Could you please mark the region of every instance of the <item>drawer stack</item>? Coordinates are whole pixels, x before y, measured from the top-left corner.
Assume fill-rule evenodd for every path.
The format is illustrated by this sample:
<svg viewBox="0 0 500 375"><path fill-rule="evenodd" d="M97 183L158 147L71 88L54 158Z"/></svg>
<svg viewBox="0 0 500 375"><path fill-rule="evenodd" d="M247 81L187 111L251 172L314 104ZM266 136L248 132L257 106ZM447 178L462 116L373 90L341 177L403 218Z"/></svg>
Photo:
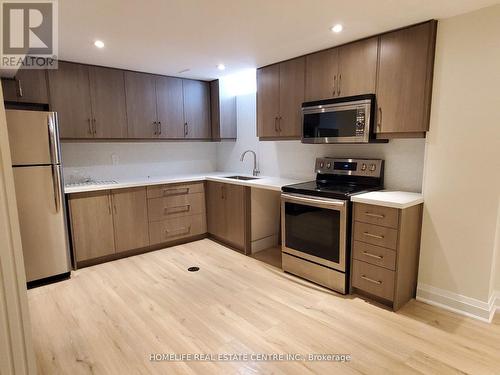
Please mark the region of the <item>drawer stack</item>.
<svg viewBox="0 0 500 375"><path fill-rule="evenodd" d="M204 182L196 182L185 184L172 184L153 186L147 187L148 212L150 241L152 245L169 242L181 239L204 234L207 230L206 218L205 195Z"/></svg>
<svg viewBox="0 0 500 375"><path fill-rule="evenodd" d="M418 265L422 208L422 204L404 209L400 209L360 203L354 203L352 254L352 272L351 283L354 290L373 297L389 305L396 311L415 295Z"/></svg>

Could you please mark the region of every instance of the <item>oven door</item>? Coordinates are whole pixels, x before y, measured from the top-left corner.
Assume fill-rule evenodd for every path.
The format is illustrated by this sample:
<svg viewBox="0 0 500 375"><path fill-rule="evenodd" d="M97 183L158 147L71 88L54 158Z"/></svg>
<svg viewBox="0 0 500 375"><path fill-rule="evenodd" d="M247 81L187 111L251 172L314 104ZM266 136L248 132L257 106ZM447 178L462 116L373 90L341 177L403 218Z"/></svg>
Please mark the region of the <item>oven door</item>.
<svg viewBox="0 0 500 375"><path fill-rule="evenodd" d="M370 139L371 109L372 103L370 99L356 101L326 104L316 104L307 106L302 108L302 123L303 127L302 142L305 143L368 143Z"/></svg>
<svg viewBox="0 0 500 375"><path fill-rule="evenodd" d="M342 272L346 271L346 216L347 201L290 194L281 194L282 223L282 251L288 254L326 266Z"/></svg>

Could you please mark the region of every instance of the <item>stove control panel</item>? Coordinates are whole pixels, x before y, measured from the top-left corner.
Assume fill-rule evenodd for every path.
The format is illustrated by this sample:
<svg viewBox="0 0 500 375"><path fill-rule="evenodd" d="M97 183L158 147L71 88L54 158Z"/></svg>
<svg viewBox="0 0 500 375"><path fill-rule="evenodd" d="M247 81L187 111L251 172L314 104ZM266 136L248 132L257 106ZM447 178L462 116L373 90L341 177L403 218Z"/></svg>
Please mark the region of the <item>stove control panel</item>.
<svg viewBox="0 0 500 375"><path fill-rule="evenodd" d="M317 158L315 168L316 173L324 174L343 175L363 176L370 177L375 177L379 178L383 172L383 165L384 161L379 159L341 159L324 157L326 158Z"/></svg>

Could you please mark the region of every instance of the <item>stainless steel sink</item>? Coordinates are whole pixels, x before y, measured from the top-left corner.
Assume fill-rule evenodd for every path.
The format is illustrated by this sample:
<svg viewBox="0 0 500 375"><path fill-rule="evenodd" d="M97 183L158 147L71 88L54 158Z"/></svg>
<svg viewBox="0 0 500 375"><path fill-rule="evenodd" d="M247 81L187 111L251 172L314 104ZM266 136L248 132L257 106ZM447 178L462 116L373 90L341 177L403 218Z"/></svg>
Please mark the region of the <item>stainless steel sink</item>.
<svg viewBox="0 0 500 375"><path fill-rule="evenodd" d="M256 177L240 176L230 176L228 177L224 177L226 178L238 180L244 180L244 181L260 179Z"/></svg>

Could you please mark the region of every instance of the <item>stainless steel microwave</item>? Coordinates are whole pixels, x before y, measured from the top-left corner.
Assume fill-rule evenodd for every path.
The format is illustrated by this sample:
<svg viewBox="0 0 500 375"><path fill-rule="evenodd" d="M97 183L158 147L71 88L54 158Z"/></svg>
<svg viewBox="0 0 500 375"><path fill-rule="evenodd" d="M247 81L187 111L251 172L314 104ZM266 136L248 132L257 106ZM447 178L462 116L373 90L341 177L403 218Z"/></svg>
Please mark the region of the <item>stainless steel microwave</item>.
<svg viewBox="0 0 500 375"><path fill-rule="evenodd" d="M319 101L302 103L302 143L369 143L373 138L372 132L375 104L375 94L364 95L331 99Z"/></svg>

